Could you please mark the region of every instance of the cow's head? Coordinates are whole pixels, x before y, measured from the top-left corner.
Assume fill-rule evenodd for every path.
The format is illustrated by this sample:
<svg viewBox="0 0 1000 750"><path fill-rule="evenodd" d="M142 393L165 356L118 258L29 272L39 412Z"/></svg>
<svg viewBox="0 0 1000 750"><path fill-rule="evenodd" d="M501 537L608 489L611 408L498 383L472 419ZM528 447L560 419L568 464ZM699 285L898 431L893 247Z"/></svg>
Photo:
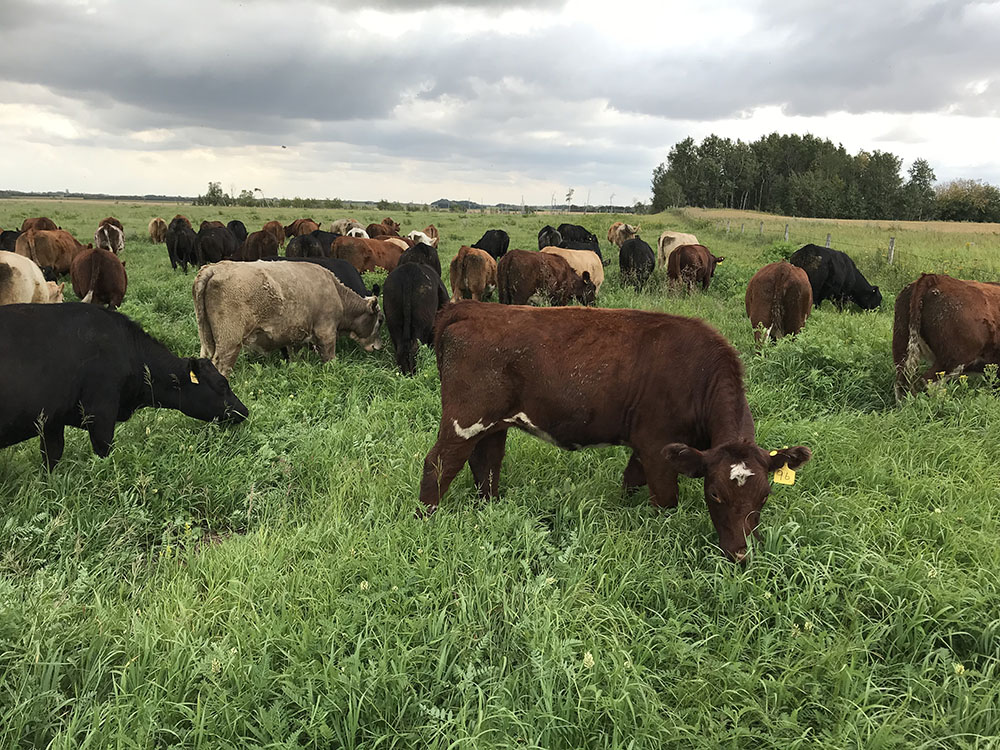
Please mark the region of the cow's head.
<svg viewBox="0 0 1000 750"><path fill-rule="evenodd" d="M724 444L702 452L681 443L668 444L662 451L669 466L679 473L692 477L704 477L704 492L711 519L717 531L721 548L730 559L741 563L745 561L748 540L751 534L759 539L760 512L770 492L769 473L788 465L789 469L795 469L810 459L812 451L802 446L782 449L771 455L752 442L742 441Z"/></svg>
<svg viewBox="0 0 1000 750"><path fill-rule="evenodd" d="M592 280L589 272L585 270L578 280L574 287L574 296L582 305L587 306L593 305L596 300L596 287Z"/></svg>
<svg viewBox="0 0 1000 750"><path fill-rule="evenodd" d="M859 293L856 291L853 297L856 304L864 310L870 310L877 309L881 304L882 300L882 296L877 286L870 286L865 283L858 286L867 287L867 289L862 289Z"/></svg>
<svg viewBox="0 0 1000 750"><path fill-rule="evenodd" d="M379 289L378 285L373 285L373 296L363 298L366 306L362 313L356 316L352 322L352 328L350 332L350 338L356 341L368 352L381 350L382 346L381 333L381 327L384 320L384 316L378 304L378 297Z"/></svg>
<svg viewBox="0 0 1000 750"><path fill-rule="evenodd" d="M60 303L64 301L63 291L66 283L57 284L53 281L45 281L45 288L44 301L50 303Z"/></svg>
<svg viewBox="0 0 1000 750"><path fill-rule="evenodd" d="M162 394L161 405L176 408L188 416L205 421L216 421L235 424L245 421L249 414L248 409L232 391L228 380L220 374L211 360L191 358L184 361L186 371L182 374L173 374L166 385L168 392Z"/></svg>

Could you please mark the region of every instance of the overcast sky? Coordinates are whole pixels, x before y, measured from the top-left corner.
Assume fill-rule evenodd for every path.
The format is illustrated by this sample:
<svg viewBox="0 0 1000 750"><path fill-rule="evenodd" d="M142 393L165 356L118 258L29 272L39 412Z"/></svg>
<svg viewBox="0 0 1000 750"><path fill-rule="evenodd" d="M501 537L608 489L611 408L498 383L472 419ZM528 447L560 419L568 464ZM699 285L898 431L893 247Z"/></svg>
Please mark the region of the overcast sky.
<svg viewBox="0 0 1000 750"><path fill-rule="evenodd" d="M953 0L683 0L473 0L469 2L304 0L0 0L0 188L199 195L213 179L229 189L260 188L268 196L334 197L429 202L441 197L530 204L562 202L571 186L577 203L649 201L651 172L676 140L713 133L749 141L769 132L811 133L842 143L850 151L879 149L929 160L940 180L969 176L1000 184L1000 3Z"/></svg>

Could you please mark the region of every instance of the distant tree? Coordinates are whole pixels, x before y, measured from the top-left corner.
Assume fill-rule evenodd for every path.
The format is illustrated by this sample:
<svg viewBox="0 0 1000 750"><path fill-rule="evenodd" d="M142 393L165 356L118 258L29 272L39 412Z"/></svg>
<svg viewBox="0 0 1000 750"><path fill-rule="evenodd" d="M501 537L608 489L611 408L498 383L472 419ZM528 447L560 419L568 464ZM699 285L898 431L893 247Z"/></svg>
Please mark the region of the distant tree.
<svg viewBox="0 0 1000 750"><path fill-rule="evenodd" d="M193 203L196 205L228 205L229 201L228 197L223 191L221 187L221 182L209 182L206 194L198 196Z"/></svg>
<svg viewBox="0 0 1000 750"><path fill-rule="evenodd" d="M994 186L977 180L957 179L939 186L936 192L936 213L940 219L953 221L1000 222L1000 191Z"/></svg>
<svg viewBox="0 0 1000 750"><path fill-rule="evenodd" d="M903 194L902 198L904 218L914 220L925 220L934 218L936 204L934 185L936 178L934 171L925 159L917 158L908 170L909 179L903 188Z"/></svg>

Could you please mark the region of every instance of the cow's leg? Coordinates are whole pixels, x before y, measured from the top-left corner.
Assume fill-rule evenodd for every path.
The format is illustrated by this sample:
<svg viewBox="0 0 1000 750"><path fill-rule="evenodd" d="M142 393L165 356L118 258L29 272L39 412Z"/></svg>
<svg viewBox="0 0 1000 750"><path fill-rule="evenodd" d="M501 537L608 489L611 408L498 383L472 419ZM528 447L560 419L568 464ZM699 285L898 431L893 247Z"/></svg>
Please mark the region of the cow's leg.
<svg viewBox="0 0 1000 750"><path fill-rule="evenodd" d="M96 455L102 458L107 457L111 450L113 442L116 422L114 411L109 409L101 412L100 416L92 417L87 427L93 449Z"/></svg>
<svg viewBox="0 0 1000 750"><path fill-rule="evenodd" d="M423 475L420 486L420 498L426 514L432 513L437 510L440 500L458 473L469 459L478 441L474 438L465 438L455 435L449 436L445 433L446 427L442 426L438 439L425 459Z"/></svg>
<svg viewBox="0 0 1000 750"><path fill-rule="evenodd" d="M216 367L220 374L228 378L238 358L241 348L239 344L227 347L221 346L216 340L216 348L212 358L212 362Z"/></svg>
<svg viewBox="0 0 1000 750"><path fill-rule="evenodd" d="M480 497L484 499L496 498L499 494L499 479L502 461L505 454L505 443L508 430L504 429L487 436L480 440L473 450L468 461Z"/></svg>
<svg viewBox="0 0 1000 750"><path fill-rule="evenodd" d="M668 466L661 456L655 453L651 455L640 451L639 456L646 477L650 494L650 502L653 506L663 508L675 508L678 503L678 474Z"/></svg>
<svg viewBox="0 0 1000 750"><path fill-rule="evenodd" d="M42 430L40 437L40 444L42 456L48 471L52 471L61 458L64 450L64 425L51 423L46 423Z"/></svg>
<svg viewBox="0 0 1000 750"><path fill-rule="evenodd" d="M626 466L623 478L623 487L625 494L629 494L638 488L648 484L643 466L636 452L633 452Z"/></svg>
<svg viewBox="0 0 1000 750"><path fill-rule="evenodd" d="M329 330L317 328L315 331L316 341L316 348L323 362L325 363L336 359L336 351L337 331L335 326L331 326Z"/></svg>

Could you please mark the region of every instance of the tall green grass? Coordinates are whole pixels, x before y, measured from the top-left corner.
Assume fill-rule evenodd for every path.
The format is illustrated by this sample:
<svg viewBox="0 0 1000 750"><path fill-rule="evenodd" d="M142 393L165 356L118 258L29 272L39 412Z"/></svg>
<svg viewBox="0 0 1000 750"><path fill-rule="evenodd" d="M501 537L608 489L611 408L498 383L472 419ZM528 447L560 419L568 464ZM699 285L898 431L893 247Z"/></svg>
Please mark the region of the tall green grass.
<svg viewBox="0 0 1000 750"><path fill-rule="evenodd" d="M666 225L691 231L726 259L708 293L686 296L669 290L659 270L642 293L622 288L612 262L600 302L705 317L743 352L748 395L763 447L806 443L815 453L792 487L777 487L763 513L764 538L746 568L733 567L719 554L698 481L682 479L680 506L668 514L648 508L646 493L621 497L624 448L565 453L521 433L510 435L498 502L479 504L467 471L462 473L431 520L413 518L423 457L434 441L441 404L433 355L422 350L414 379L395 373L391 348L369 355L344 339L332 364L302 352L286 363L276 356L241 355L232 386L252 411L249 422L235 430L202 424L175 412L144 410L118 428L111 457L97 460L84 433L68 430L65 459L50 476L42 469L36 440L0 451L0 747L195 747L646 748L673 747L887 748L990 747L1000 744L1000 497L997 399L990 383L960 381L895 404L889 348L893 297L908 280L897 267L858 259L886 296L879 312L838 314L829 304L813 314L801 336L758 348L742 308L746 281L759 266L795 248L729 233L677 213L640 218L650 243ZM199 351L189 276L170 270L165 249L143 239L153 209L145 205L0 202L0 227L43 213L84 239L109 212L125 222L129 290L123 310L182 355ZM413 213L392 216L407 228L440 227L443 262L491 226L510 231L513 246L534 248L537 229L565 218ZM189 218L243 218L252 230L271 217L290 221L298 212L183 207ZM574 217L603 237L614 216ZM313 212L326 223L340 214Z"/></svg>

